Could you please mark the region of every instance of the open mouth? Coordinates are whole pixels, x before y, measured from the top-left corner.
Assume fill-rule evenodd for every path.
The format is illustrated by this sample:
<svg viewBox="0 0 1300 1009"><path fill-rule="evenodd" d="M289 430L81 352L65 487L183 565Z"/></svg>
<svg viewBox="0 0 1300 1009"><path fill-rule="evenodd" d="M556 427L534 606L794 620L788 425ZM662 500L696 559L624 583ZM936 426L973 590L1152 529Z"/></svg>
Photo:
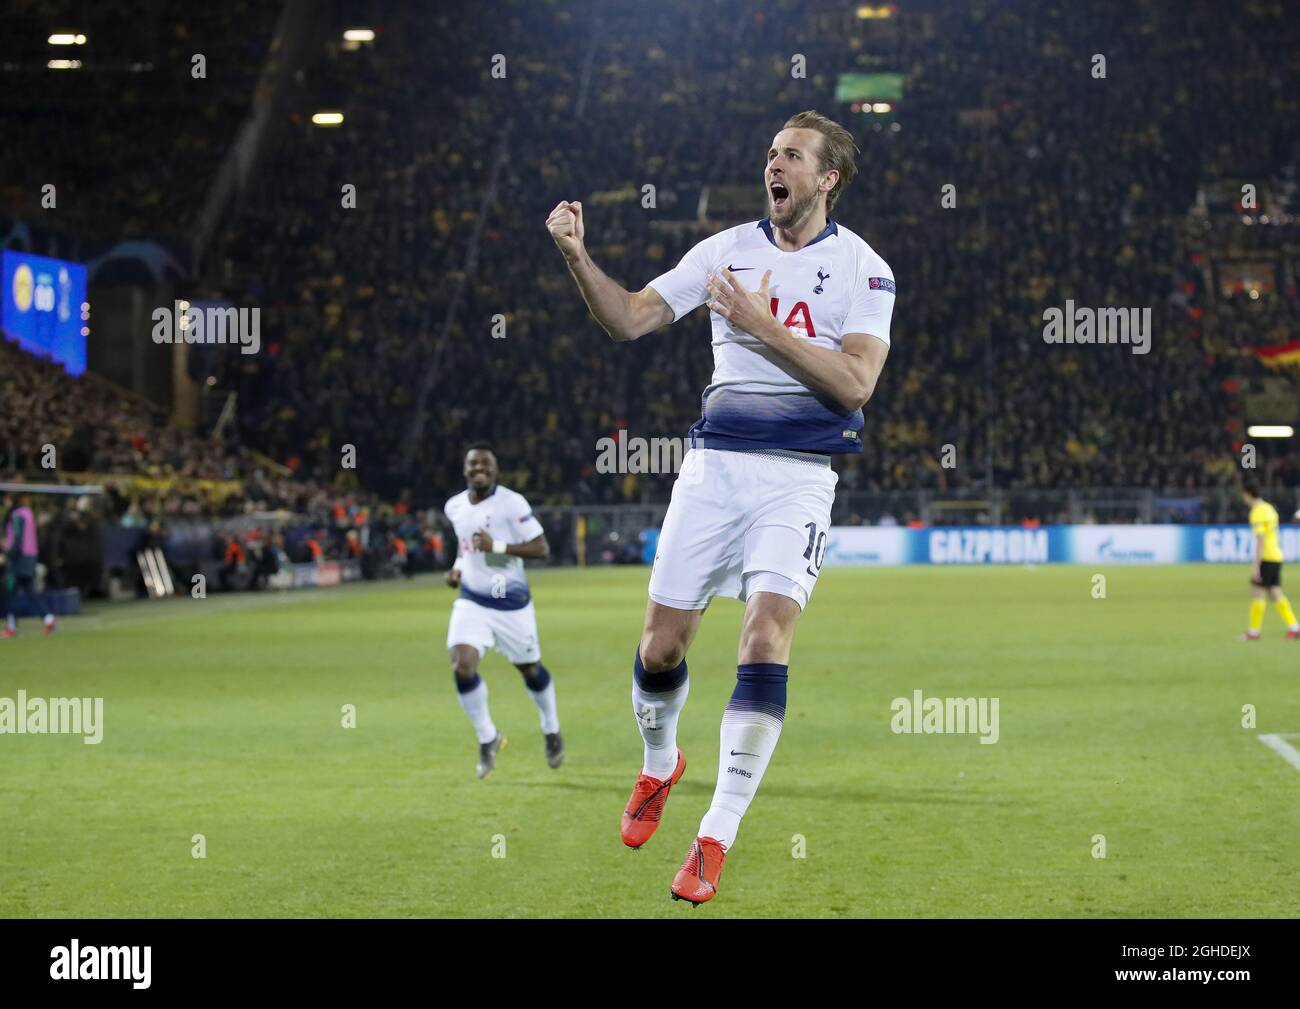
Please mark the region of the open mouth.
<svg viewBox="0 0 1300 1009"><path fill-rule="evenodd" d="M790 196L788 188L782 182L773 182L769 187L774 210L778 211L784 209L788 204Z"/></svg>

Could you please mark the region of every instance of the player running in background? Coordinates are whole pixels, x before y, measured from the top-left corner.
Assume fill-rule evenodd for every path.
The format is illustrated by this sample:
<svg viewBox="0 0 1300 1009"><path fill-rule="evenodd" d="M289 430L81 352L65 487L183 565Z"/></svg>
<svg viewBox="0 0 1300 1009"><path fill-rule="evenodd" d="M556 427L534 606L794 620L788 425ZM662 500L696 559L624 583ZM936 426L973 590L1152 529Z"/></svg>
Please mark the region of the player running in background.
<svg viewBox="0 0 1300 1009"><path fill-rule="evenodd" d="M545 559L550 549L543 529L523 496L497 484L498 464L490 445L476 442L466 453L463 470L468 489L452 497L443 509L459 540L458 558L447 574L447 583L461 592L453 605L447 639L459 700L474 728L480 746L476 774L482 780L495 769L497 753L507 742L494 725L488 709L488 689L478 673L479 661L488 648L494 647L519 669L530 696L538 709L548 765L557 769L565 757L557 712L555 687L548 669L542 664L535 613L524 568L524 558Z"/></svg>
<svg viewBox="0 0 1300 1009"><path fill-rule="evenodd" d="M813 111L792 116L770 144L764 173L769 217L721 232L695 245L673 269L633 295L602 273L586 251L581 203L561 202L546 223L594 317L616 342L633 340L709 305L715 370L702 402L702 418L691 427L692 446L676 479L650 579L645 622L633 669L632 703L644 744L644 762L622 820L623 843L638 848L655 832L670 789L684 773L685 759L676 746L676 726L688 694L687 652L712 596L731 596L745 601L735 688L722 719L717 780L713 800L671 888L672 897L698 904L715 896L724 860L776 747L784 717L789 659L796 623L813 590L825 552L836 480L829 455L861 452L862 408L872 395L888 351L895 285L890 267L862 239L826 216L854 174L856 146L847 130Z"/></svg>
<svg viewBox="0 0 1300 1009"><path fill-rule="evenodd" d="M0 638L13 638L17 633L14 605L19 595L25 596L36 612L45 609L43 625L45 635L52 633L55 627L55 617L48 609L48 600L37 603L38 595L35 591L36 566L39 553L35 518L30 505L30 496L24 493L18 496L16 505L10 510L4 526L3 551L0 555L0 598L5 618L5 626L0 632Z"/></svg>
<svg viewBox="0 0 1300 1009"><path fill-rule="evenodd" d="M1281 570L1284 557L1278 542L1279 517L1275 508L1260 497L1260 488L1251 482L1243 486L1242 498L1250 509L1249 522L1255 535L1255 551L1251 574L1252 594L1248 630L1241 635L1241 641L1259 640L1267 599L1271 599L1279 615L1287 626L1287 639L1300 639L1300 625L1290 604L1281 587Z"/></svg>

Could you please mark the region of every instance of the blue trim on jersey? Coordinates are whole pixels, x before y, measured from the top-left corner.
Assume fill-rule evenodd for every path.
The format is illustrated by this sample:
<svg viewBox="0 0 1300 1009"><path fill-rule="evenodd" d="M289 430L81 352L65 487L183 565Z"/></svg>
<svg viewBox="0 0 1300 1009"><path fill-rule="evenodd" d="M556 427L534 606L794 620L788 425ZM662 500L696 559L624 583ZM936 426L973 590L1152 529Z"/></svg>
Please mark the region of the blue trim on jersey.
<svg viewBox="0 0 1300 1009"><path fill-rule="evenodd" d="M526 588L510 590L504 597L498 598L488 595L484 595L471 591L462 584L459 597L490 609L509 611L521 609L527 606L531 599L530 591Z"/></svg>
<svg viewBox="0 0 1300 1009"><path fill-rule="evenodd" d="M860 433L864 425L863 413L859 410L814 426L791 424L788 420L748 421L742 429L711 421L706 414L694 423L688 431L692 448L728 450L779 449L802 452L829 454L857 454L863 451ZM844 437L844 431L853 431L859 437Z"/></svg>
<svg viewBox="0 0 1300 1009"><path fill-rule="evenodd" d="M833 235L837 235L838 231L837 224L832 220L828 219L828 223L821 233L804 247L805 249ZM778 247L773 232L770 220L766 218L758 222L758 226L762 229L771 244Z"/></svg>

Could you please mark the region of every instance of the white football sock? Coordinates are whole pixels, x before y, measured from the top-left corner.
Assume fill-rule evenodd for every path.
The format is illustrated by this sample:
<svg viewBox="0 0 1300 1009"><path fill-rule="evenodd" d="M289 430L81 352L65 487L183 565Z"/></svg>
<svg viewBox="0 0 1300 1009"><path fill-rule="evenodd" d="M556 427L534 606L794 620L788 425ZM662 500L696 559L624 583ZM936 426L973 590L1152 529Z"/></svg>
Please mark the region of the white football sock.
<svg viewBox="0 0 1300 1009"><path fill-rule="evenodd" d="M670 779L677 763L677 749L676 732L679 716L686 702L689 690L689 682L685 659L675 669L662 673L648 673L644 670L638 653L635 664L632 694L633 709L644 744L643 773L660 780Z"/></svg>
<svg viewBox="0 0 1300 1009"><path fill-rule="evenodd" d="M538 709L542 733L547 735L560 732L554 682L546 667L539 664L538 675L532 680L525 678L525 685L534 703Z"/></svg>
<svg viewBox="0 0 1300 1009"><path fill-rule="evenodd" d="M470 719L480 744L491 742L497 737L497 730L489 714L488 701L488 689L481 677L475 676L475 685L469 691L462 691L462 681L457 681L457 696L460 704Z"/></svg>
<svg viewBox="0 0 1300 1009"><path fill-rule="evenodd" d="M775 664L749 664L739 666L737 685L722 717L718 777L712 802L701 822L698 836L716 838L727 850L733 844L742 818L757 791L780 736L785 710L787 666Z"/></svg>

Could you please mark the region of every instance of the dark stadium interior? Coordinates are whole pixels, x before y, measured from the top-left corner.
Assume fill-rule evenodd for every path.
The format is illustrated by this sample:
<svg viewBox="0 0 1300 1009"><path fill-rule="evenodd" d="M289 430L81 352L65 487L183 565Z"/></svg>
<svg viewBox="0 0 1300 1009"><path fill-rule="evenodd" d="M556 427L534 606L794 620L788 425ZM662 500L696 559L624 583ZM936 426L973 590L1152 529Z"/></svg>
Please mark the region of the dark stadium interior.
<svg viewBox="0 0 1300 1009"><path fill-rule="evenodd" d="M852 4L818 1L731 2L597 3L95 5L10 2L0 52L0 229L4 247L92 263L90 373L76 378L10 343L0 354L0 478L50 481L39 460L46 443L63 449L56 482L92 477L111 488L102 522L132 526L290 510L341 555L360 514L382 540L426 544L429 565L441 562L439 506L458 485L462 446L483 438L497 446L505 481L542 506L663 505L671 475L598 473L595 445L621 428L651 437L684 437L712 368L703 313L632 345L611 346L574 292L542 222L557 199L584 199L590 248L610 275L636 290L718 226L761 215L761 153L787 114L814 107L848 123L861 149L860 174L833 213L889 259L900 287L892 354L868 411L864 453L839 459L842 522L944 520L926 500L1000 501L963 521L1171 521L1235 516L1239 462L1250 422L1298 420L1293 375L1252 351L1297 338L1297 75L1300 23L1281 3L1154 2L901 4L890 18L864 19ZM171 349L150 343L144 307L186 297L261 308L261 352L191 346L180 376ZM1042 341L1043 308L1066 303L1151 307L1151 353L1120 347L1050 347ZM888 115L859 114L834 96L839 75L901 73L906 92ZM1292 443L1258 441L1258 480L1288 496L1300 477ZM47 70L44 34L62 18L88 35L76 72ZM375 40L344 47L344 27L373 24ZM42 524L72 506L47 496L36 503ZM316 109L342 110L341 128L313 127ZM1241 183L1258 187L1258 205L1242 208ZM42 185L57 185L57 208L42 206ZM1092 53L1105 53L1106 77L1090 74ZM504 78L492 75L493 54L508 54ZM792 53L806 58L806 77L791 76ZM355 467L340 466L341 447L355 447ZM355 208L342 206L342 186L355 185Z"/></svg>

